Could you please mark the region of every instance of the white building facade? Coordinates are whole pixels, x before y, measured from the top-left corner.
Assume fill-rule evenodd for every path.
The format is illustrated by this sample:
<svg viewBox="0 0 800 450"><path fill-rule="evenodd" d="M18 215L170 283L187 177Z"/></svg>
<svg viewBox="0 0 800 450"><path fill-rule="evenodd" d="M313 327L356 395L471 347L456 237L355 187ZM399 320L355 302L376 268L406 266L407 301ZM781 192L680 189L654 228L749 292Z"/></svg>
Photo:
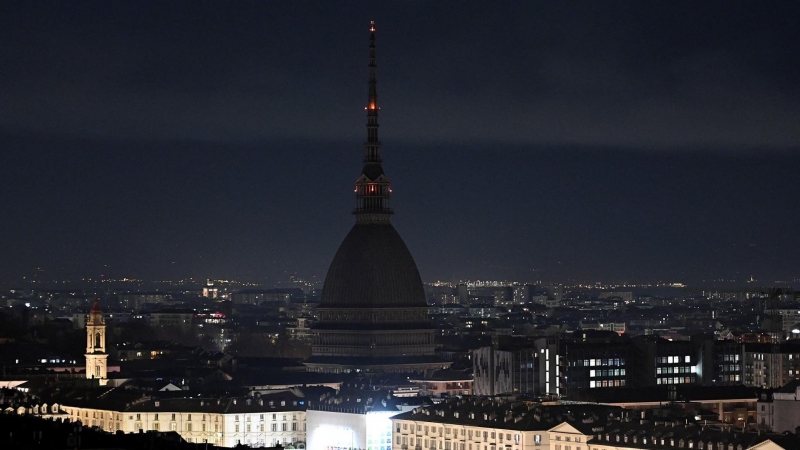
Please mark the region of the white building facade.
<svg viewBox="0 0 800 450"><path fill-rule="evenodd" d="M62 406L71 421L78 421L87 426L96 426L108 432L122 431L126 433L134 433L151 431L162 432L175 431L189 443L207 443L230 448L239 444L257 447L280 445L286 447L305 448L306 436L306 414L304 400L275 400L246 398L205 399L191 398L176 399L146 400L118 410L100 407Z"/></svg>
<svg viewBox="0 0 800 450"><path fill-rule="evenodd" d="M396 415L392 419L392 450L656 450L774 450L800 448L800 437L746 432L728 426L708 427L686 421L682 418L670 421L642 417L638 420L631 420L627 411L598 405L567 403L546 405L541 403L496 401L488 399L460 399Z"/></svg>

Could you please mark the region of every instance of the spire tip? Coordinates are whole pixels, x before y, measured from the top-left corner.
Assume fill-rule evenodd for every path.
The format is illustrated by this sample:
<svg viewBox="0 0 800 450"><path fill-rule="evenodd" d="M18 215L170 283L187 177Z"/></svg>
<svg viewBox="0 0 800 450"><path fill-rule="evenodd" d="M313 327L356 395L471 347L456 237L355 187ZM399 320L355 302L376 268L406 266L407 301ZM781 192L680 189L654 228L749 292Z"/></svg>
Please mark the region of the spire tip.
<svg viewBox="0 0 800 450"><path fill-rule="evenodd" d="M374 21L370 21L370 32L375 32L375 21L373 20Z"/></svg>

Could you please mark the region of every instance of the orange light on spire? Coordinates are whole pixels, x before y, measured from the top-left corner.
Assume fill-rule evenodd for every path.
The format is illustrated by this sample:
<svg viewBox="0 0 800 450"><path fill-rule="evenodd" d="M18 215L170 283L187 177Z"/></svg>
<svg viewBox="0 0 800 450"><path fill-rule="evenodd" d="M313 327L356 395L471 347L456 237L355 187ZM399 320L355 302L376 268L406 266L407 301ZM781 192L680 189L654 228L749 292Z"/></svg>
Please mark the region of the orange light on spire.
<svg viewBox="0 0 800 450"><path fill-rule="evenodd" d="M370 32L375 32L375 23L376 22L372 21L370 23Z"/></svg>

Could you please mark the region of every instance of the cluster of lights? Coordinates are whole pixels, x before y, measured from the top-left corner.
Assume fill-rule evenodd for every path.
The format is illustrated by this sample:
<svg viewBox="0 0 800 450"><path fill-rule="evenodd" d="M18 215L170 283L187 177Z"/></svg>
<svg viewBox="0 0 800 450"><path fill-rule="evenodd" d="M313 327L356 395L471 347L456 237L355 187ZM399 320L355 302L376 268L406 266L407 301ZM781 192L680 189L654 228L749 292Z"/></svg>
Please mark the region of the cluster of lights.
<svg viewBox="0 0 800 450"><path fill-rule="evenodd" d="M51 363L49 364L76 364L76 360L61 360L60 358L52 359L47 360L49 359L44 358L39 361L43 364ZM16 359L14 363L19 364L19 359Z"/></svg>

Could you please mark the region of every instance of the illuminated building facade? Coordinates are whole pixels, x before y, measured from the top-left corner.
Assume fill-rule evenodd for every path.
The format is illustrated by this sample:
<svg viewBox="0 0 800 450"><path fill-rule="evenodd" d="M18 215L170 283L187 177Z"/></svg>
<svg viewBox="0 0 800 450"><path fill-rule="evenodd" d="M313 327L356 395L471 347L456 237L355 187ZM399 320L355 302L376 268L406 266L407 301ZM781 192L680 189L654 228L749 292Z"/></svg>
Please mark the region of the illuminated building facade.
<svg viewBox="0 0 800 450"><path fill-rule="evenodd" d="M97 300L90 311L89 319L86 324L87 340L86 357L86 378L99 380L100 385L104 385L108 382L107 373L107 364L108 354L105 347L106 331L106 327L102 312Z"/></svg>
<svg viewBox="0 0 800 450"><path fill-rule="evenodd" d="M476 450L493 449L522 450L539 448L550 449L553 441L571 442L577 446L586 445L587 436L557 419L559 413L567 411L562 407L543 407L533 403L505 401L488 398L465 398L449 400L439 405L415 409L392 417L392 450L424 449ZM609 409L601 407L594 409L604 412ZM544 414L551 411L557 414Z"/></svg>
<svg viewBox="0 0 800 450"><path fill-rule="evenodd" d="M392 450L589 450L687 450L778 450L797 448L799 442L796 436L748 432L727 426L706 426L696 423L693 418L657 416L644 411L624 411L618 408L601 405L546 405L527 402L505 402L501 400L467 398L451 400L434 406L420 408L392 417Z"/></svg>
<svg viewBox="0 0 800 450"><path fill-rule="evenodd" d="M231 448L240 444L259 447L280 445L284 447L305 448L306 424L305 400L288 393L281 393L260 398L182 398L148 399L133 402L122 408L113 407L114 399L108 399L109 407L101 403L95 405L61 406L73 423L79 421L85 426L98 427L108 432L136 433L150 431L165 432L174 431L189 443L207 443Z"/></svg>
<svg viewBox="0 0 800 450"><path fill-rule="evenodd" d="M364 450L391 450L392 444L391 417L405 411L409 411L421 403L409 398L398 398L385 391L350 389L345 388L334 394L323 395L319 400L310 403L307 411L308 449L319 450L339 450L343 449Z"/></svg>
<svg viewBox="0 0 800 450"><path fill-rule="evenodd" d="M212 280L207 280L206 286L203 287L203 297L214 299L218 298L219 294L219 288L214 284Z"/></svg>
<svg viewBox="0 0 800 450"><path fill-rule="evenodd" d="M390 411L339 411L334 408L330 410L308 410L306 414L308 426L308 450L351 449L378 450L391 450L391 416L398 414L398 410Z"/></svg>

